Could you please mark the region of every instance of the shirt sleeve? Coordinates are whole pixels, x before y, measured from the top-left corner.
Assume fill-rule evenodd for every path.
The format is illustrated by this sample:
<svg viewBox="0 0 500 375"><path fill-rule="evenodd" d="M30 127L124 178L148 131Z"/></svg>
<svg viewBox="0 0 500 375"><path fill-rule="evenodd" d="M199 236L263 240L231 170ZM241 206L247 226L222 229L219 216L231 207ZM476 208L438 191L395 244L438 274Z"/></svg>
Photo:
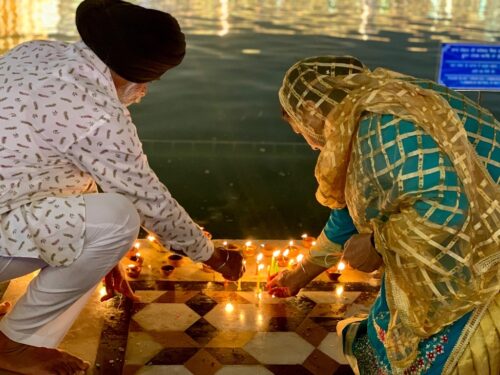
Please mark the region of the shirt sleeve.
<svg viewBox="0 0 500 375"><path fill-rule="evenodd" d="M94 125L91 130L79 138L66 150L65 155L82 170L90 174L104 192L112 192L122 194L131 200L135 206L141 218L141 224L149 230L155 232L164 246L175 251L181 252L198 262L209 260L214 250L213 243L204 236L202 230L194 222L184 209L171 195L165 185L161 182L149 165L141 143L138 137L136 127L131 121L128 113L122 113L112 117L103 119Z"/></svg>
<svg viewBox="0 0 500 375"><path fill-rule="evenodd" d="M342 209L336 209L332 210L329 219L317 240L315 245L311 249L307 260L317 265L328 268L338 263L342 253L342 248L346 241L353 235L358 233L347 208Z"/></svg>

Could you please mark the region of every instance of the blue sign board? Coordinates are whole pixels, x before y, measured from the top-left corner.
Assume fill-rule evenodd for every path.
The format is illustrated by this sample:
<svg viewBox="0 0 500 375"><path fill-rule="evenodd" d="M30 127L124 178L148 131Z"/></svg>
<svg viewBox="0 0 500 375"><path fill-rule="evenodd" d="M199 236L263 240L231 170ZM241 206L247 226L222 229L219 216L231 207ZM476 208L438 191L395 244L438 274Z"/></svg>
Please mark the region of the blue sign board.
<svg viewBox="0 0 500 375"><path fill-rule="evenodd" d="M487 44L451 43L443 43L441 50L441 55L438 74L438 82L443 85L453 89L464 90L500 91L500 45Z"/></svg>

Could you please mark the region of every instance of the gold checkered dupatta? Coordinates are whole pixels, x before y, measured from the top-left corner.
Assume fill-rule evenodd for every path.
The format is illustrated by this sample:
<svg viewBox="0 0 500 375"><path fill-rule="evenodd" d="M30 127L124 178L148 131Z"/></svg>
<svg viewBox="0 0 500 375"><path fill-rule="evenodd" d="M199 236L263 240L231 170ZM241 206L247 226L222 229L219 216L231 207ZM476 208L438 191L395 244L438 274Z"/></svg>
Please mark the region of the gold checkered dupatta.
<svg viewBox="0 0 500 375"><path fill-rule="evenodd" d="M374 231L377 248L385 261L387 298L391 317L385 345L391 365L396 368L405 368L415 359L419 339L431 336L476 307L483 304L500 290L500 190L487 171L469 142L463 124L454 109L436 91L424 89L411 83L414 78L380 68L371 72L353 58L326 57L310 58L299 62L289 69L279 93L281 105L287 113L294 128L323 145L316 167L315 173L319 186L316 196L320 203L331 208L339 208L348 206L357 227L362 231ZM459 228L437 224L419 215L413 207L414 198L402 196L398 198L399 210L385 221L375 219L368 222L364 214L368 204L358 181L363 181L362 170L349 168L351 158L366 158L368 155L357 155L358 150L352 148L361 117L368 112L378 114L391 114L400 119L413 122L433 138L441 149L451 160L469 201L469 206L464 224ZM499 122L493 119L495 128L499 128Z"/></svg>

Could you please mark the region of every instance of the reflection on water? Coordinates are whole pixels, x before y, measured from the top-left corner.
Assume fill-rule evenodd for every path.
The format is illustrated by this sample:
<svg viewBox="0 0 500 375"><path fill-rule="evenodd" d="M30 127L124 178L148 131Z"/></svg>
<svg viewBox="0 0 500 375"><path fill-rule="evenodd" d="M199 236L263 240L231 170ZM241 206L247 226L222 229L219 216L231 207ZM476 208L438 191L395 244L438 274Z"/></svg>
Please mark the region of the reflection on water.
<svg viewBox="0 0 500 375"><path fill-rule="evenodd" d="M250 0L138 0L134 3L171 12L179 19L184 29L191 35L213 35L224 36L229 34L247 32L267 34L290 35L298 34L331 36L351 39L390 42L391 38L385 32L404 32L411 35L408 40L416 46L409 47L410 51L423 52L426 48L417 46L427 40L425 36L429 31L433 34L432 38L447 42L460 40L495 41L500 35L500 2L496 0L420 0L416 1L386 0L278 0L272 1ZM24 40L50 37L75 38L74 12L79 0L0 0L0 52Z"/></svg>
<svg viewBox="0 0 500 375"><path fill-rule="evenodd" d="M500 0L172 0L137 0L137 4L169 11L177 17L188 37L188 53L182 65L151 86L150 93L140 105L131 109L151 165L173 194L198 222L219 238L296 238L305 232L317 235L328 217L328 210L319 206L314 197L316 185L313 174L316 155L281 121L277 92L287 68L300 58L320 54L349 54L357 56L370 67L383 66L417 76L434 78L439 41L473 41L496 42L500 39ZM26 40L42 39L77 40L74 16L79 0L0 0L0 53ZM497 98L484 95L483 103L499 115Z"/></svg>

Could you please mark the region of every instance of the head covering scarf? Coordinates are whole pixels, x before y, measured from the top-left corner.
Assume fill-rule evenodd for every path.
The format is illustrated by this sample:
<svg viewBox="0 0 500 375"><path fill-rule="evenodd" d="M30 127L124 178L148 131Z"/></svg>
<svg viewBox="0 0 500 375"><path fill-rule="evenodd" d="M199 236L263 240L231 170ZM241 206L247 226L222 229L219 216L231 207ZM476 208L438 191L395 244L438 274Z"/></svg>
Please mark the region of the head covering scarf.
<svg viewBox="0 0 500 375"><path fill-rule="evenodd" d="M185 54L185 38L176 19L167 13L156 10L144 8L121 0L85 0L78 7L76 13L76 26L83 41L106 65L119 75L129 81L137 83L144 83L158 79L168 69L180 64Z"/></svg>
<svg viewBox="0 0 500 375"><path fill-rule="evenodd" d="M500 190L478 158L468 139L464 127L457 114L441 96L432 90L424 89L410 82L415 78L379 68L372 72L356 61L332 56L305 59L292 66L286 74L279 95L280 102L289 117L293 127L321 142L322 148L316 165L315 174L319 185L316 196L320 203L331 208L341 208L347 205L357 227L367 231L373 231L377 249L384 259L387 297L391 318L384 345L393 368L403 368L411 364L416 355L420 338L433 335L479 305L484 304L499 292L500 284ZM362 181L362 176L353 177L363 172L349 167L351 148L361 116L365 113L390 114L418 125L435 140L440 148L451 160L469 201L465 222L460 229L434 224L410 208L413 204L410 197L400 197L400 210L402 214L383 222L379 219L368 222L364 215L368 203L363 195L363 189L353 184L350 180ZM443 240L452 236L452 241Z"/></svg>

